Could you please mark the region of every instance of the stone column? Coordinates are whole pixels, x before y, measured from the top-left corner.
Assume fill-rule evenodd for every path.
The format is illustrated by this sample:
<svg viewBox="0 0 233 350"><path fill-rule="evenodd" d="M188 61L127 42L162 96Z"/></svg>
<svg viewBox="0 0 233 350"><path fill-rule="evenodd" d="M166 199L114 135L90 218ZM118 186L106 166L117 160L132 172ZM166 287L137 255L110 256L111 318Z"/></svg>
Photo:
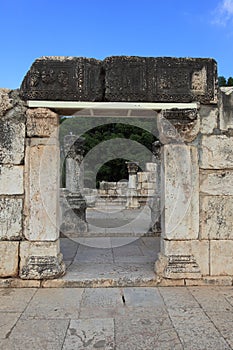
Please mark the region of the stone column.
<svg viewBox="0 0 233 350"><path fill-rule="evenodd" d="M25 172L24 176L25 186L24 217L24 240L20 242L20 277L23 279L42 279L55 278L65 273L65 265L60 254L59 229L59 166L60 160L58 136L59 116L48 109L45 108L27 109L27 134L26 143Z"/></svg>
<svg viewBox="0 0 233 350"><path fill-rule="evenodd" d="M128 170L129 176L128 186L127 199L126 208L129 209L136 209L140 207L140 206L137 195L137 173L139 164L136 162L126 162Z"/></svg>
<svg viewBox="0 0 233 350"><path fill-rule="evenodd" d="M159 236L161 231L161 185L160 180L161 158L161 145L160 141L156 140L152 145L152 151L153 153L152 160L154 164L154 170L153 175L155 178L155 191L153 197L149 202L149 204L151 211L151 227L150 232Z"/></svg>
<svg viewBox="0 0 233 350"><path fill-rule="evenodd" d="M163 278L178 279L192 278L190 279L200 278L202 274L208 274L208 243L199 240L199 173L197 148L193 146L188 146L184 144L169 144L162 147L162 162L161 185L161 200L162 218L161 223L162 227L161 242L161 251L159 259L155 265L157 275Z"/></svg>
<svg viewBox="0 0 233 350"><path fill-rule="evenodd" d="M79 193L83 185L82 173L81 168L81 163L83 159L84 150L83 146L84 146L85 139L81 137L77 137L76 135L69 134L71 135L66 135L64 138L64 144L66 167L66 189L73 193Z"/></svg>
<svg viewBox="0 0 233 350"><path fill-rule="evenodd" d="M78 137L75 135L70 134L65 136L64 141L64 145L66 164L66 191L61 193L61 203L62 219L60 228L62 232L70 237L76 237L83 233L88 231L88 225L86 219L86 209L87 207L86 202L81 193L81 191L83 188L83 180L81 163L82 163L84 151L84 145L85 139L81 137Z"/></svg>

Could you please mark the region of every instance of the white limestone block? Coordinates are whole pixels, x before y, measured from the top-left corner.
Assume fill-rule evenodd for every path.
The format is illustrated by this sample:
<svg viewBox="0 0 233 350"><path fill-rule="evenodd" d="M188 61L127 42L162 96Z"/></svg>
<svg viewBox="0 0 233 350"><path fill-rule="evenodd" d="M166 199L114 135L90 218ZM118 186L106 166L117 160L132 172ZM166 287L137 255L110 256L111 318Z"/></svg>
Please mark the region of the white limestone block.
<svg viewBox="0 0 233 350"><path fill-rule="evenodd" d="M152 162L148 163L150 162L146 163L146 171L149 172L153 172L157 171L157 164Z"/></svg>
<svg viewBox="0 0 233 350"><path fill-rule="evenodd" d="M142 189L145 189L152 190L156 188L156 183L154 182L143 182L142 185Z"/></svg>
<svg viewBox="0 0 233 350"><path fill-rule="evenodd" d="M200 173L200 189L201 193L209 195L223 195L227 196L229 195L233 195L233 170L220 170L210 171L202 170Z"/></svg>
<svg viewBox="0 0 233 350"><path fill-rule="evenodd" d="M57 114L46 108L37 108L35 109L28 109L26 114L27 118L27 134L30 138L35 136L40 137L49 137L56 132L56 128L57 130L59 126L59 117Z"/></svg>
<svg viewBox="0 0 233 350"><path fill-rule="evenodd" d="M220 116L220 128L221 130L225 130L232 129L233 127L233 87L221 87L220 90L219 106Z"/></svg>
<svg viewBox="0 0 233 350"><path fill-rule="evenodd" d="M233 169L233 137L228 137L224 135L213 135L209 136L203 136L201 144L200 161L200 167L204 169Z"/></svg>
<svg viewBox="0 0 233 350"><path fill-rule="evenodd" d="M20 238L22 234L22 199L9 197L10 198L0 198L0 240L16 240Z"/></svg>
<svg viewBox="0 0 233 350"><path fill-rule="evenodd" d="M24 193L23 178L23 172L24 168L25 167L21 166L0 165L0 195L7 195L22 194Z"/></svg>
<svg viewBox="0 0 233 350"><path fill-rule="evenodd" d="M220 275L225 276L229 275L232 276L233 274L233 240L211 240L210 243L210 275L214 276L218 276Z"/></svg>
<svg viewBox="0 0 233 350"><path fill-rule="evenodd" d="M40 143L40 139L36 139L32 146L27 146L26 151L26 160L25 181L26 185L25 190L25 237L31 241L54 241L58 238L59 232L59 209L58 205L59 201L59 150L58 145L52 144L44 145Z"/></svg>
<svg viewBox="0 0 233 350"><path fill-rule="evenodd" d="M146 182L149 181L149 176L150 172L146 171L148 172L138 172L137 175L137 179L138 183Z"/></svg>
<svg viewBox="0 0 233 350"><path fill-rule="evenodd" d="M233 239L233 196L206 196L200 199L200 237L203 239Z"/></svg>
<svg viewBox="0 0 233 350"><path fill-rule="evenodd" d="M219 111L218 107L205 105L201 105L200 110L199 108L200 122L200 132L203 134L212 134L215 128L217 128L218 124L217 125Z"/></svg>
<svg viewBox="0 0 233 350"><path fill-rule="evenodd" d="M19 242L0 241L0 277L12 277L17 276L18 272L18 259L19 261L18 252Z"/></svg>
<svg viewBox="0 0 233 350"><path fill-rule="evenodd" d="M183 240L197 239L199 231L199 174L197 148L190 146L169 144L171 145L165 145L162 149L162 160L164 168L161 181L161 189L162 233L162 237L168 239L185 239Z"/></svg>

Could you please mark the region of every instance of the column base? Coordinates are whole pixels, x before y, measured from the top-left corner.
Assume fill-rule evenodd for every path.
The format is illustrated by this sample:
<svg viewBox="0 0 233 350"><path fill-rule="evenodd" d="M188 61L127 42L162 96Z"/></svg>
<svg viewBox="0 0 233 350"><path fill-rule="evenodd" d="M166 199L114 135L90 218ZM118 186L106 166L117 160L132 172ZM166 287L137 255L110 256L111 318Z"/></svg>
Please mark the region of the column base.
<svg viewBox="0 0 233 350"><path fill-rule="evenodd" d="M59 241L51 242L34 242L24 241L20 243L20 273L19 275L21 279L32 279L36 280L47 279L52 279L60 277L65 274L66 267L63 261L63 257L60 251Z"/></svg>
<svg viewBox="0 0 233 350"><path fill-rule="evenodd" d="M200 279L202 275L201 274L200 268L197 263L193 255L174 255L166 256L160 253L158 259L155 263L155 272L159 278L174 279Z"/></svg>

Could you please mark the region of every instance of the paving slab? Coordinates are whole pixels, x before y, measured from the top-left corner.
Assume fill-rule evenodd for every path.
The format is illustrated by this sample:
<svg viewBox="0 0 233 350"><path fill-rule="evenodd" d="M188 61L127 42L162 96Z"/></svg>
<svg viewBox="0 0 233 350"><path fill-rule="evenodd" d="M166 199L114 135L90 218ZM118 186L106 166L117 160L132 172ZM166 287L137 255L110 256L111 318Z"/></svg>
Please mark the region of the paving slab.
<svg viewBox="0 0 233 350"><path fill-rule="evenodd" d="M171 309L176 308L182 308L186 309L191 308L199 308L200 306L193 296L192 295L187 289L188 288L180 287L176 287L175 290L175 294L173 288L162 287L158 287L161 294L165 304L167 308Z"/></svg>
<svg viewBox="0 0 233 350"><path fill-rule="evenodd" d="M85 289L82 300L80 312L80 318L113 318L115 314L119 314L119 309L124 310L124 307L121 295L120 288L112 288L108 289L102 288L97 289Z"/></svg>
<svg viewBox="0 0 233 350"><path fill-rule="evenodd" d="M207 312L208 317L218 330L224 338L231 348L233 348L233 313L231 312L227 312L219 311L218 313L214 312L215 313L209 312Z"/></svg>
<svg viewBox="0 0 233 350"><path fill-rule="evenodd" d="M0 339L2 339L6 338L11 331L11 330L14 326L18 320L21 314L22 313L14 313L0 312Z"/></svg>
<svg viewBox="0 0 233 350"><path fill-rule="evenodd" d="M133 317L129 318L117 319L115 320L116 340L116 349L119 350L150 350L154 349L165 350L179 350L183 349L183 348L175 330L168 316L166 317L146 317L141 318L137 318Z"/></svg>
<svg viewBox="0 0 233 350"><path fill-rule="evenodd" d="M23 312L35 293L36 293L37 289L31 288L25 288L21 289L15 288L2 288L4 289L0 289L0 312L4 311L11 312Z"/></svg>
<svg viewBox="0 0 233 350"><path fill-rule="evenodd" d="M44 320L46 319L38 320L22 320L20 319L8 338L0 341L0 350L40 350L44 349L49 350L61 350L65 337L69 323L69 320L59 320L59 319L54 322L54 320Z"/></svg>
<svg viewBox="0 0 233 350"><path fill-rule="evenodd" d="M45 289L41 288L43 289L38 289L36 293L28 306L22 316L22 318L53 319L68 319L73 318L75 319L79 317L80 305L82 297L83 291L84 290L80 288L76 289Z"/></svg>
<svg viewBox="0 0 233 350"><path fill-rule="evenodd" d="M222 350L230 350L231 348L224 338L208 317L203 310L196 308L183 308L169 308L168 311L172 322L175 328L180 339L184 349L197 350L211 350L215 349Z"/></svg>
<svg viewBox="0 0 233 350"><path fill-rule="evenodd" d="M114 319L99 319L83 320L71 320L71 321L62 350L69 350L82 349L89 350L96 349L113 350L115 349L114 330Z"/></svg>
<svg viewBox="0 0 233 350"><path fill-rule="evenodd" d="M103 263L113 263L113 256L111 248L99 248L88 246L79 246L79 248L76 255L74 259L74 263L80 262L84 262Z"/></svg>
<svg viewBox="0 0 233 350"><path fill-rule="evenodd" d="M218 287L213 288L211 287L189 287L190 292L198 302L205 311L215 312L218 313L218 312L231 311L233 314L233 307L229 301L220 291Z"/></svg>

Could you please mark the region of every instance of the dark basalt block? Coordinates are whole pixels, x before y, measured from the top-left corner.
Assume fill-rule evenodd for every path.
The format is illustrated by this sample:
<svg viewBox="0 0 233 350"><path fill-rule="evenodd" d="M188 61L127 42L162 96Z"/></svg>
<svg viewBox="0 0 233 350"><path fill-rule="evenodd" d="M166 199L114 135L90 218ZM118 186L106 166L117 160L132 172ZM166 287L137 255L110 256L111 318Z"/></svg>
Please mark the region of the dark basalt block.
<svg viewBox="0 0 233 350"><path fill-rule="evenodd" d="M105 101L112 101L145 102L187 102L198 101L203 103L217 102L217 65L214 59L190 58L178 58L160 57L156 58L150 57L140 57L115 56L104 59L105 79Z"/></svg>
<svg viewBox="0 0 233 350"><path fill-rule="evenodd" d="M72 101L103 101L103 79L102 62L96 59L79 57L41 57L34 62L24 79L21 86L21 97L26 100L49 100Z"/></svg>
<svg viewBox="0 0 233 350"><path fill-rule="evenodd" d="M26 100L45 100L78 101L141 102L187 102L198 101L204 104L217 103L217 64L213 59L193 58L146 57L124 56L113 56L101 61L94 59L79 57L42 57L36 60L25 77L21 86L21 97Z"/></svg>

